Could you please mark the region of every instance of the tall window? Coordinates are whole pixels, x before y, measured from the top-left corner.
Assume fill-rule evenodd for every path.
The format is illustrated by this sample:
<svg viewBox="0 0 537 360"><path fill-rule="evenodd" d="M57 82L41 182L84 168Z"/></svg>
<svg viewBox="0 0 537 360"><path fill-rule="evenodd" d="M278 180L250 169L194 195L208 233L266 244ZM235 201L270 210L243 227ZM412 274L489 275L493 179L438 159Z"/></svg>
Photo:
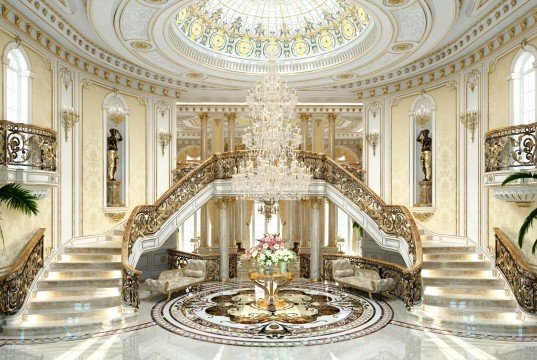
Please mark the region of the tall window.
<svg viewBox="0 0 537 360"><path fill-rule="evenodd" d="M523 52L517 59L515 63L514 73L512 77L514 82L512 99L514 108L514 125L532 123L537 121L536 116L535 104L536 100L536 72L534 67L535 57L531 52Z"/></svg>
<svg viewBox="0 0 537 360"><path fill-rule="evenodd" d="M29 89L28 81L29 79L29 65L20 49L14 48L9 51L5 59L5 112L6 120L17 122L28 123L29 95L28 89Z"/></svg>

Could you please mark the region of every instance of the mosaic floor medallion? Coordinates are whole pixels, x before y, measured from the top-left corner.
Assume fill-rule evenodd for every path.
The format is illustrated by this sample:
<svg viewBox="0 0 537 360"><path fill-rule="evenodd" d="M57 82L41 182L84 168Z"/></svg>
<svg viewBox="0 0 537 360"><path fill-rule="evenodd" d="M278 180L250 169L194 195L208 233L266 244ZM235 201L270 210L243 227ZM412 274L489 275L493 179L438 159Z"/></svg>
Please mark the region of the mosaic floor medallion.
<svg viewBox="0 0 537 360"><path fill-rule="evenodd" d="M370 334L381 329L391 321L394 312L384 301L372 301L364 295L347 293L329 285L297 282L287 286L277 295L291 305L277 310L265 310L256 306L254 286L250 283L231 284L225 285L214 283L205 285L201 291L182 295L167 302L161 302L152 309L152 316L157 324L174 333L200 340L232 345L255 346L293 346L316 345L348 340Z"/></svg>

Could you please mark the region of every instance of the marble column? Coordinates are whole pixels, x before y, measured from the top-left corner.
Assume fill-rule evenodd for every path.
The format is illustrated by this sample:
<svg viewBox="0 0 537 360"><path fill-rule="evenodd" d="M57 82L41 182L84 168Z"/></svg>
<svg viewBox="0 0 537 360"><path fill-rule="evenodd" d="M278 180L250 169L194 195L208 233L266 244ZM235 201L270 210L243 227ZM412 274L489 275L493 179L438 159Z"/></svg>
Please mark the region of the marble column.
<svg viewBox="0 0 537 360"><path fill-rule="evenodd" d="M215 202L217 207L219 211L219 241L220 258L219 269L220 279L223 283L229 280L229 225L228 212L230 203L232 198L226 197L221 198L217 198Z"/></svg>
<svg viewBox="0 0 537 360"><path fill-rule="evenodd" d="M306 201L296 201L296 207L298 210L296 216L297 221L294 226L296 227L296 241L300 241L300 248L304 248L308 247L308 235L306 235L310 232L306 229L308 221L308 211L309 203ZM308 150L309 121L311 118L311 114L307 113L301 113L300 116L301 127L302 141L302 145L301 149L304 151Z"/></svg>
<svg viewBox="0 0 537 360"><path fill-rule="evenodd" d="M213 132L212 143L213 153L222 153L224 150L224 135L223 120L220 118L215 118L213 121Z"/></svg>
<svg viewBox="0 0 537 360"><path fill-rule="evenodd" d="M320 270L321 272L321 218L320 213L323 207L324 202L324 198L320 197L315 197L310 199L311 205L310 227L311 231L310 238L311 236L310 253L310 280L315 281L320 281L321 277Z"/></svg>
<svg viewBox="0 0 537 360"><path fill-rule="evenodd" d="M301 125L302 143L302 150L307 151L308 149L308 123L311 117L311 114L305 113L301 113L300 116Z"/></svg>
<svg viewBox="0 0 537 360"><path fill-rule="evenodd" d="M237 249L235 233L235 228L236 206L237 201L235 197L229 197L228 200L228 207L227 207L229 223L227 231L229 235L229 252L233 254L237 253Z"/></svg>
<svg viewBox="0 0 537 360"><path fill-rule="evenodd" d="M199 247L198 252L203 253L209 252L208 239L208 210L206 205L202 205L200 212L200 243ZM201 160L203 161L208 158L208 129L209 113L200 113L199 116L201 127Z"/></svg>
<svg viewBox="0 0 537 360"><path fill-rule="evenodd" d="M234 151L235 143L235 129L236 113L226 113L226 119L228 123L228 151Z"/></svg>
<svg viewBox="0 0 537 360"><path fill-rule="evenodd" d="M336 242L337 230L336 211L336 207L333 202L329 201L328 230L328 244L325 252L334 253L338 251ZM336 131L336 125L337 115L333 113L329 113L327 116L328 124L328 154L327 154L330 159L335 160L336 153L335 149Z"/></svg>
<svg viewBox="0 0 537 360"><path fill-rule="evenodd" d="M324 153L324 137L323 120L321 119L314 119L313 122L313 126L312 147L312 151L318 153Z"/></svg>
<svg viewBox="0 0 537 360"><path fill-rule="evenodd" d="M309 247L310 237L310 230L308 225L310 220L309 215L310 201L309 197L304 199L300 200L301 216L301 230L300 247L305 248Z"/></svg>

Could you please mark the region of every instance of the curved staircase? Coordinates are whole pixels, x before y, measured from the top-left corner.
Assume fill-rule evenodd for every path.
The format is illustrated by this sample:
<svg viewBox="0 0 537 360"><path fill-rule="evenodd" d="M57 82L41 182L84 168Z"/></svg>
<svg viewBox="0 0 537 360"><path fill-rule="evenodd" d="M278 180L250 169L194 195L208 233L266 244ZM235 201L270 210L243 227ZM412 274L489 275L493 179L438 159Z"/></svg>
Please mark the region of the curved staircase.
<svg viewBox="0 0 537 360"><path fill-rule="evenodd" d="M507 283L496 269L494 264L475 246L465 239L461 238L457 240L452 238L444 240L439 236L428 235L422 230L423 267L422 274L424 289L423 305L412 310L412 314L416 316L421 323L437 327L476 332L485 332L517 334L537 334L537 319L530 316L524 316L518 308L516 301Z"/></svg>
<svg viewBox="0 0 537 360"><path fill-rule="evenodd" d="M121 296L122 277L121 270L121 243L123 228L117 228L105 235L74 240L59 250L49 262L34 283L27 303L19 315L8 319L2 329L4 336L25 337L52 334L70 334L97 330L125 322L126 318L122 311Z"/></svg>

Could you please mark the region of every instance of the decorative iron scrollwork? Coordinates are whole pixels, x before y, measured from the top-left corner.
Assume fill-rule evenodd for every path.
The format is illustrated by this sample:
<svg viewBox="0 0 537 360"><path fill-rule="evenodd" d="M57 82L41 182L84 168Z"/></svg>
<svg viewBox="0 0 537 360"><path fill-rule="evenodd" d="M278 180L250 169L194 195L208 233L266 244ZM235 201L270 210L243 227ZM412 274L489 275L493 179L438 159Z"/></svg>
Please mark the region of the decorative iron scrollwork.
<svg viewBox="0 0 537 360"><path fill-rule="evenodd" d="M520 307L525 311L532 314L537 313L537 272L531 269L525 261L520 250L516 248L500 229L495 228L496 249L495 253L496 261L496 265L503 274L509 285Z"/></svg>
<svg viewBox="0 0 537 360"><path fill-rule="evenodd" d="M220 255L202 255L171 249L167 249L168 253L169 269L178 269L186 266L189 259L202 260L206 260L206 281L219 281L220 279L219 269ZM237 278L237 266L238 258L237 254L229 254L229 278Z"/></svg>
<svg viewBox="0 0 537 360"><path fill-rule="evenodd" d="M485 143L485 160L486 172L490 172L520 168L536 165L536 154L537 138L536 127L537 123L532 124L507 127L491 131L486 134Z"/></svg>
<svg viewBox="0 0 537 360"><path fill-rule="evenodd" d="M35 277L44 265L44 235L45 229L39 229L36 233L23 252L21 256L7 274L0 278L0 314L7 315L12 315L17 313L23 305L26 297Z"/></svg>
<svg viewBox="0 0 537 360"><path fill-rule="evenodd" d="M138 309L140 301L139 292L139 276L141 272L131 268L132 267L123 265L122 270L122 301L124 306L133 308Z"/></svg>
<svg viewBox="0 0 537 360"><path fill-rule="evenodd" d="M20 166L49 171L56 171L57 165L57 147L56 132L52 130L32 125L14 123L2 120L0 123L0 164L7 166Z"/></svg>

